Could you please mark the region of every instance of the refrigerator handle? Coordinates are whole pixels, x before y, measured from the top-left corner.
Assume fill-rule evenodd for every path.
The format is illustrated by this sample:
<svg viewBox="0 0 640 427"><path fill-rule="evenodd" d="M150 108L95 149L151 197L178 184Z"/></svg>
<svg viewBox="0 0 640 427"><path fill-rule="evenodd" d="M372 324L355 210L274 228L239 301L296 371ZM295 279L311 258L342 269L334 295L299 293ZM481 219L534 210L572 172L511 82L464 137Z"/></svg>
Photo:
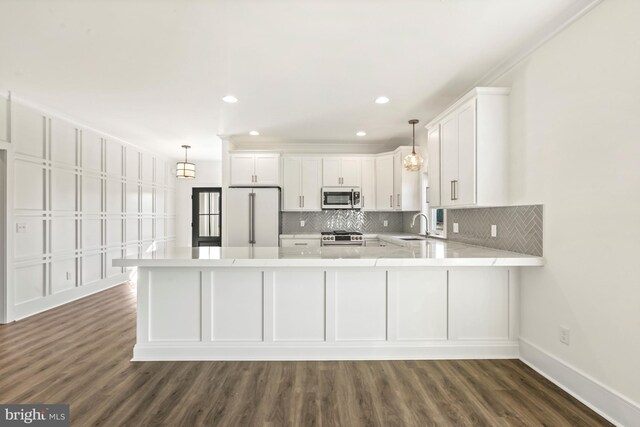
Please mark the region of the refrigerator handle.
<svg viewBox="0 0 640 427"><path fill-rule="evenodd" d="M255 244L255 193L249 193L249 221L250 219L249 228L249 244Z"/></svg>

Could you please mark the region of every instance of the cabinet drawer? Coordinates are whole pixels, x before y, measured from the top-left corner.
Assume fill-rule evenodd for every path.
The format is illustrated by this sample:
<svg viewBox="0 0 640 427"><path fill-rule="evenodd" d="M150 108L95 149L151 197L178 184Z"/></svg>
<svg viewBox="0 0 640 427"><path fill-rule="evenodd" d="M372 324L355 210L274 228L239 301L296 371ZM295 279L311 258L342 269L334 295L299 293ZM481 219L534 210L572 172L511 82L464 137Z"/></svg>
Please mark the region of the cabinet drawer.
<svg viewBox="0 0 640 427"><path fill-rule="evenodd" d="M319 238L298 239L294 238L287 238L285 239L281 239L281 247L320 247L320 242L321 242Z"/></svg>

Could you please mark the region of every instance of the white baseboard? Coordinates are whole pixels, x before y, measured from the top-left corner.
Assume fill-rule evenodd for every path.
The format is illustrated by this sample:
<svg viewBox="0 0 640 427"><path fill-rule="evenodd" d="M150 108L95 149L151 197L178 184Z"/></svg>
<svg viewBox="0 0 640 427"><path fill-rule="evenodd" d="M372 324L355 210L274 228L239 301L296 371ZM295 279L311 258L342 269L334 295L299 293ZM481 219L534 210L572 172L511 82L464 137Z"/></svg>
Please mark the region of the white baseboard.
<svg viewBox="0 0 640 427"><path fill-rule="evenodd" d="M66 291L16 305L12 308L14 317L11 321L19 320L71 302L120 284L129 280L130 273L124 273L110 278L104 279L94 283L70 289Z"/></svg>
<svg viewBox="0 0 640 427"><path fill-rule="evenodd" d="M307 343L264 343L260 344L234 343L165 342L135 344L133 361L181 361L196 360L219 361L227 360L242 361L266 360L273 361L324 360L431 360L454 359L518 359L518 341L506 342L479 342L411 343L394 342L374 343L319 343L315 345Z"/></svg>
<svg viewBox="0 0 640 427"><path fill-rule="evenodd" d="M520 359L525 363L552 382L603 417L617 426L640 427L640 405L623 396L581 371L564 362L524 339L520 339Z"/></svg>

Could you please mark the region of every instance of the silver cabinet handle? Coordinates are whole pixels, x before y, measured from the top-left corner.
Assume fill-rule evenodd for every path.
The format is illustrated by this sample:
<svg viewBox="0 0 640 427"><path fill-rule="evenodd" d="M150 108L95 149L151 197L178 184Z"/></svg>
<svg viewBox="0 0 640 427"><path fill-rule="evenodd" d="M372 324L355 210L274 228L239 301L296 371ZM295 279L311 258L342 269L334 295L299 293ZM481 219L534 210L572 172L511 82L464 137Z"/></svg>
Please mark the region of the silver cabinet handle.
<svg viewBox="0 0 640 427"><path fill-rule="evenodd" d="M253 182L257 183L258 182L258 178L257 175L253 175L255 176L255 181Z"/></svg>
<svg viewBox="0 0 640 427"><path fill-rule="evenodd" d="M430 193L430 187L427 186L426 188L425 195L425 203L430 203L429 197Z"/></svg>
<svg viewBox="0 0 640 427"><path fill-rule="evenodd" d="M452 181L454 180L450 181L450 198L452 201L455 200L455 196L454 181Z"/></svg>
<svg viewBox="0 0 640 427"><path fill-rule="evenodd" d="M364 208L366 207L365 200L365 196L363 195L361 195L361 207Z"/></svg>
<svg viewBox="0 0 640 427"><path fill-rule="evenodd" d="M302 196L299 196L299 207L302 207Z"/></svg>
<svg viewBox="0 0 640 427"><path fill-rule="evenodd" d="M397 202L397 207L400 207L401 205L401 195L402 194L398 193Z"/></svg>
<svg viewBox="0 0 640 427"><path fill-rule="evenodd" d="M458 200L458 181L456 180L453 181L454 199L452 200Z"/></svg>
<svg viewBox="0 0 640 427"><path fill-rule="evenodd" d="M304 208L305 203L304 200L304 194L302 197L302 207Z"/></svg>
<svg viewBox="0 0 640 427"><path fill-rule="evenodd" d="M390 206L392 209L393 205L393 195L390 195Z"/></svg>
<svg viewBox="0 0 640 427"><path fill-rule="evenodd" d="M305 243L294 243L294 245L299 246L306 246L309 244Z"/></svg>
<svg viewBox="0 0 640 427"><path fill-rule="evenodd" d="M250 216L249 233L250 234L249 239L250 237L249 243L251 244L255 244L255 193L250 193L249 196L249 207L250 213L249 211Z"/></svg>

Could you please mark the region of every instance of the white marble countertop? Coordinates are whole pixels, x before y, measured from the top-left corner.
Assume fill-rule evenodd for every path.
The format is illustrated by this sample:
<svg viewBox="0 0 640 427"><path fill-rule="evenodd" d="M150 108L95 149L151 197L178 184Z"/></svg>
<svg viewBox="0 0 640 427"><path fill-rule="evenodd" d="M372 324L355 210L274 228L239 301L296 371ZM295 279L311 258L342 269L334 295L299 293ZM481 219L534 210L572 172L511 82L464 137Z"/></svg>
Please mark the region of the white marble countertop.
<svg viewBox="0 0 640 427"><path fill-rule="evenodd" d="M376 236L395 244L384 247L339 247L293 248L265 247L248 248L244 247L209 247L193 248L187 247L167 248L159 247L140 256L134 256L113 260L113 266L130 267L134 266L145 267L387 267L420 266L539 266L544 265L544 259L540 257L475 246L433 238L417 241L403 241L399 237L417 236L405 233L390 233Z"/></svg>

